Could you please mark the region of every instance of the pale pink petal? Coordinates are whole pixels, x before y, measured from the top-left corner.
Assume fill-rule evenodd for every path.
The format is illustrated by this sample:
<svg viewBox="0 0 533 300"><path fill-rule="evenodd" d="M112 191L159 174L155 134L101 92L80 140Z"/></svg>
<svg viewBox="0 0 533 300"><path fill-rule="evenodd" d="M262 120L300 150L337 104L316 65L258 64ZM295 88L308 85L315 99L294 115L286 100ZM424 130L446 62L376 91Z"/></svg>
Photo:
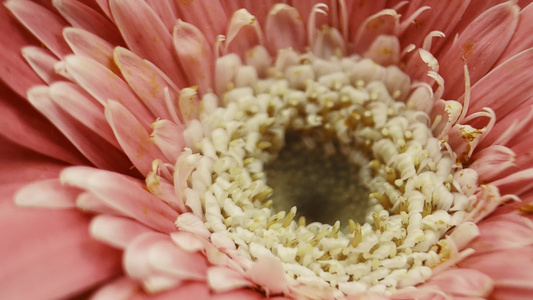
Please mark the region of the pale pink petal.
<svg viewBox="0 0 533 300"><path fill-rule="evenodd" d="M34 106L38 110L50 120L79 150L84 156L96 166L100 168L120 171L129 169L130 163L121 151L117 149L98 136L94 135L89 129L70 116L62 112L56 104L52 100L49 95L49 88L44 86L34 86L28 93L28 99Z"/></svg>
<svg viewBox="0 0 533 300"><path fill-rule="evenodd" d="M140 284L136 281L130 278L125 276L126 277L121 277L111 282L107 283L93 294L90 299L93 300L111 300L109 299L118 300L127 300L129 299L140 290Z"/></svg>
<svg viewBox="0 0 533 300"><path fill-rule="evenodd" d="M174 187L169 181L173 181L171 177L168 181L161 173L165 167L161 160L155 160L152 165L152 171L147 175L145 180L147 188L152 194L164 201L171 207L175 210L181 213L187 211L185 205L181 196L176 194Z"/></svg>
<svg viewBox="0 0 533 300"><path fill-rule="evenodd" d="M448 98L456 98L462 95L464 91L464 82L463 65L468 64L471 84L474 84L486 74L501 55L511 38L518 22L518 15L519 11L518 7L511 2L506 3L496 6L485 12L473 21L459 36L450 47L438 55L437 58L440 62L447 62L440 66L439 74L443 77L448 87L454 87L445 89L444 97ZM496 38L499 43L493 43Z"/></svg>
<svg viewBox="0 0 533 300"><path fill-rule="evenodd" d="M156 270L172 275L184 280L194 280L205 281L207 275L206 273L208 268L206 262L205 256L198 252L194 253L185 251L169 240L165 241L160 241L151 245L148 253L148 259L150 266Z"/></svg>
<svg viewBox="0 0 533 300"><path fill-rule="evenodd" d="M346 52L346 46L343 38L341 34L337 29L333 28L326 27L316 33L316 39L309 44L311 44L312 52L316 55L321 58L328 59L334 55L344 55Z"/></svg>
<svg viewBox="0 0 533 300"><path fill-rule="evenodd" d="M76 199L76 207L81 210L85 212L97 214L121 215L124 215L120 211L115 209L111 207L101 199L93 193L87 192L82 192Z"/></svg>
<svg viewBox="0 0 533 300"><path fill-rule="evenodd" d="M384 66L393 65L398 65L400 58L400 46L399 41L396 36L384 35L379 35L373 42L369 47L367 51L364 53L364 57L371 59L377 63Z"/></svg>
<svg viewBox="0 0 533 300"><path fill-rule="evenodd" d="M122 217L107 215L99 215L92 220L89 229L92 237L114 247L121 249L125 249L134 239L142 234L149 232L153 232L153 230L132 219Z"/></svg>
<svg viewBox="0 0 533 300"><path fill-rule="evenodd" d="M263 36L260 25L258 24L257 19L246 10L243 9L235 11L228 26L226 37L226 53L237 53L242 60L246 57L247 52L257 45L263 45Z"/></svg>
<svg viewBox="0 0 533 300"><path fill-rule="evenodd" d="M428 1L413 1L409 2L409 7L404 15L409 16L423 6L430 6L431 9L423 11L406 29L402 34L401 39L402 45L406 46L411 43L421 47L426 36L432 31L437 30L443 32L446 37L453 37L452 31L461 19L470 2L470 1L459 0L445 1L432 0ZM439 50L446 39L438 38L432 45L431 49L434 54Z"/></svg>
<svg viewBox="0 0 533 300"><path fill-rule="evenodd" d="M69 82L57 82L50 86L49 94L52 99L64 112L68 114L104 139L109 143L119 149L121 149L111 129L104 116L104 108L82 89L78 86Z"/></svg>
<svg viewBox="0 0 533 300"><path fill-rule="evenodd" d="M28 206L54 208L71 208L75 207L75 200L81 191L76 188L64 186L59 182L59 179L55 178L56 179L51 179L34 182L25 186L17 192L14 198L15 203L20 206Z"/></svg>
<svg viewBox="0 0 533 300"><path fill-rule="evenodd" d="M55 81L65 79L57 74L56 74L54 66L59 60L53 55L46 50L40 47L30 46L24 47L21 51L23 56L30 65L35 72L45 83L49 84Z"/></svg>
<svg viewBox="0 0 533 300"><path fill-rule="evenodd" d="M212 289L216 292L223 292L228 291L235 290L239 288L250 287L256 285L240 273L232 269L224 267L210 267L207 273L207 281Z"/></svg>
<svg viewBox="0 0 533 300"><path fill-rule="evenodd" d="M178 20L173 32L173 44L179 60L185 70L190 83L199 86L202 93L210 92L212 88L214 65L214 53L208 42L200 30L193 25Z"/></svg>
<svg viewBox="0 0 533 300"><path fill-rule="evenodd" d="M420 81L425 82L431 84L434 82L433 78L429 77L428 73L432 71L437 73L439 69L439 63L432 53L426 50L422 49L417 49L408 56L405 68L405 72L410 76L411 80L416 81Z"/></svg>
<svg viewBox="0 0 533 300"><path fill-rule="evenodd" d="M206 227L204 222L200 218L195 215L187 212L182 214L177 218L176 222L176 226L180 229L184 231L194 233L202 237L207 238L212 234Z"/></svg>
<svg viewBox="0 0 533 300"><path fill-rule="evenodd" d="M521 52L522 51L533 47L533 37L530 30L533 25L532 21L533 17L533 4L529 4L528 6L523 9L520 13L519 18L518 25L514 34L510 42L498 61L498 64L505 62L508 59Z"/></svg>
<svg viewBox="0 0 533 300"><path fill-rule="evenodd" d="M297 9L285 4L276 4L270 11L267 18L265 26L265 32L267 44L271 53L275 53L280 49L291 47L294 51L303 52L305 47L306 39L306 34L305 25Z"/></svg>
<svg viewBox="0 0 533 300"><path fill-rule="evenodd" d="M273 294L288 293L288 283L285 277L286 275L280 260L276 257L272 255L261 255L255 262L251 268L247 270L247 274L251 279L265 290L267 295Z"/></svg>
<svg viewBox="0 0 533 300"><path fill-rule="evenodd" d="M397 35L399 31L399 15L393 9L387 9L366 18L358 30L355 41L355 51L360 53L368 49L377 37L381 35Z"/></svg>
<svg viewBox="0 0 533 300"><path fill-rule="evenodd" d="M132 52L122 47L117 47L114 52L115 62L124 77L130 86L154 115L164 119L171 119L171 113L169 112L165 102L165 88L169 88L169 92L176 96L180 91L165 74L149 61L144 60Z"/></svg>
<svg viewBox="0 0 533 300"><path fill-rule="evenodd" d="M4 4L30 32L34 35L49 49L58 57L62 57L70 53L69 48L62 38L62 29L68 25L63 19L41 6L31 1L23 0L9 0Z"/></svg>
<svg viewBox="0 0 533 300"><path fill-rule="evenodd" d="M481 234L471 243L467 246L476 250L476 254L512 248L518 248L533 244L533 224L531 221L516 214L505 214L491 217L479 223L478 226Z"/></svg>
<svg viewBox="0 0 533 300"><path fill-rule="evenodd" d="M153 131L151 135L151 138L154 142L162 151L170 163L175 163L179 155L182 151L184 147L183 132L183 126L180 124L176 124L171 121L167 120L158 120L152 124L153 128Z"/></svg>
<svg viewBox="0 0 533 300"><path fill-rule="evenodd" d="M122 39L119 32L116 30L116 26L113 24L105 17L90 7L78 1L72 0L53 0L52 2L54 6L65 19L76 28L80 28L92 33L111 43L116 44L122 43Z"/></svg>
<svg viewBox="0 0 533 300"><path fill-rule="evenodd" d="M80 188L85 189L99 197L106 204L120 212L125 216L135 219L144 224L162 232L171 232L176 230L174 222L178 214L162 201L145 190L142 183L120 174L86 167L72 167L64 170L61 174L60 178L62 183Z"/></svg>
<svg viewBox="0 0 533 300"><path fill-rule="evenodd" d="M151 246L161 241L167 241L168 237L167 235L154 232L148 232L135 237L128 245L125 251L123 260L124 268L128 276L135 279L142 280L150 276L154 275L155 272L148 261L148 252Z"/></svg>
<svg viewBox="0 0 533 300"><path fill-rule="evenodd" d="M124 152L129 158L136 168L145 176L152 170L151 165L153 160L158 159L163 159L164 155L150 137L148 133L131 112L119 103L115 101L109 101L105 111L106 118L111 126L116 137Z"/></svg>
<svg viewBox="0 0 533 300"><path fill-rule="evenodd" d="M497 117L500 118L510 113L518 106L530 99L529 91L533 90L533 81L531 75L531 70L533 70L533 49L529 49L519 54L508 60L494 69L488 74L478 81L479 82L472 86L471 93L471 104L470 102L469 112L475 112L480 111L485 107L489 107L495 111ZM514 99L511 103L507 101L501 101L501 99Z"/></svg>
<svg viewBox="0 0 533 300"><path fill-rule="evenodd" d="M88 217L79 212L71 210L57 210L23 209L16 207L10 202L0 202L0 218L3 224L0 228L0 235L6 242L0 243L0 253L2 267L0 271L0 299L51 299L68 298L88 289L100 282L113 277L120 273L120 253L92 239L88 234L87 228L89 221Z"/></svg>
<svg viewBox="0 0 533 300"><path fill-rule="evenodd" d="M224 2L223 8L228 16L230 16L236 11L240 9L245 9L249 12L254 16L255 16L261 25L264 25L268 14L271 7L280 2L288 2L286 1L273 0L253 1L229 0ZM296 6L304 2L306 6L310 3L314 4L314 2L318 2L315 0L309 1L293 1L292 6Z"/></svg>
<svg viewBox="0 0 533 300"><path fill-rule="evenodd" d="M521 142L521 140L529 140L525 137L531 135L528 129L533 119L533 104L526 102L521 105L518 105L515 109L505 116L498 118L494 126L487 134L480 144L481 148L495 144L502 145L512 145L516 144L516 141ZM475 121L471 123L477 125ZM521 135L521 138L516 138Z"/></svg>
<svg viewBox="0 0 533 300"><path fill-rule="evenodd" d="M436 285L440 290L445 291L454 295L477 297L486 297L490 295L493 285L492 281L490 277L474 269L469 269L462 268L458 269L449 269L441 273L435 275L426 283L421 287Z"/></svg>
<svg viewBox="0 0 533 300"><path fill-rule="evenodd" d="M214 42L219 34L224 34L228 21L228 15L223 11L229 4L226 0L225 2L206 0L196 0L194 1L174 1L179 14L179 18L184 20L184 21L192 24L201 31L208 41Z"/></svg>
<svg viewBox="0 0 533 300"><path fill-rule="evenodd" d="M140 56L151 61L168 75L179 88L186 86L184 78L177 62L173 54L172 38L165 25L153 10L144 1L138 0L111 0L109 3L113 17L127 44L128 48Z"/></svg>
<svg viewBox="0 0 533 300"><path fill-rule="evenodd" d="M88 58L80 56L69 56L65 59L68 72L72 75L80 86L81 86L104 106L108 103L108 100L115 100L127 106L146 129L154 121L154 117L141 102L133 92L129 86L110 70Z"/></svg>
<svg viewBox="0 0 533 300"><path fill-rule="evenodd" d="M98 36L91 33L85 30L77 28L64 28L63 35L73 52L77 55L91 58L113 72L119 74L118 70L113 60L113 45L102 39Z"/></svg>

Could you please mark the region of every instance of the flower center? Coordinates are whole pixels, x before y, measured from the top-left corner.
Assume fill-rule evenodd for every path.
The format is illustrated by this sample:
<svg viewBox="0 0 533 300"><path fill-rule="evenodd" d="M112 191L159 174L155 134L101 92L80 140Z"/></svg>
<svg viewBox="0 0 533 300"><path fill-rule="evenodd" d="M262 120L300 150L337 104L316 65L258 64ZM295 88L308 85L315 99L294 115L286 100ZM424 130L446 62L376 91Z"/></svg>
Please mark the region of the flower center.
<svg viewBox="0 0 533 300"><path fill-rule="evenodd" d="M429 117L422 112L409 109L410 79L396 67L383 67L370 60L356 56L340 58L334 56L325 60L308 53L301 55L289 50L279 53L275 64L266 71L242 64L234 54L220 58L217 65L233 72L234 76L225 82L229 88L220 99L213 94L204 95L199 120L192 120L184 132L188 149L178 159L177 166L186 203L213 233L221 234L233 241L239 254L245 259L253 261L267 254L277 256L282 263L289 281L331 289L338 295L371 291L383 293L422 282L431 276L431 268L448 258L448 245L442 237L449 228L460 223L472 205L454 184L454 162L428 128Z"/></svg>
<svg viewBox="0 0 533 300"><path fill-rule="evenodd" d="M294 206L298 207L296 219L303 218L308 222L319 222L332 225L338 220L343 224L348 224L349 218L359 223L364 223L369 203L368 198L369 192L367 186L360 183L359 172L360 167L353 162L349 162L348 158L336 147L330 149L333 153L326 152L322 144L307 144L315 141L311 139L306 139L300 136L300 132L287 133L285 145L278 154L277 158L265 165L265 169L267 177L267 183L273 190L272 198L274 211L288 211Z"/></svg>

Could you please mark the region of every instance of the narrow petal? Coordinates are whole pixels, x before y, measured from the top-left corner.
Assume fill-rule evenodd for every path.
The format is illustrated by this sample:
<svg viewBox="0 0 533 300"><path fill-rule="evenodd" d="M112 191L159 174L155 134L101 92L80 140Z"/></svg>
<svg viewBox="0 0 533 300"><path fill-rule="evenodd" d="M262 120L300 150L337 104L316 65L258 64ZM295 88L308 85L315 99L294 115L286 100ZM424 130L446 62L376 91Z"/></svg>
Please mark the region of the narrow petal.
<svg viewBox="0 0 533 300"><path fill-rule="evenodd" d="M75 200L81 191L76 188L63 186L59 181L58 178L38 181L25 186L20 190L17 193L14 198L16 204L20 206L48 207L49 208L71 208L75 207Z"/></svg>
<svg viewBox="0 0 533 300"><path fill-rule="evenodd" d="M61 111L58 106L54 103L49 95L49 88L44 86L36 86L28 91L28 99L34 106L38 110L50 120L78 149L84 156L96 166L100 168L120 171L129 169L130 163L124 155L113 146L90 131L77 120L66 114Z"/></svg>
<svg viewBox="0 0 533 300"><path fill-rule="evenodd" d="M119 249L125 249L134 239L142 234L149 232L153 232L153 230L132 219L122 217L107 215L99 215L92 220L89 229L91 234L94 238Z"/></svg>
<svg viewBox="0 0 533 300"><path fill-rule="evenodd" d="M153 160L158 159L163 159L164 155L150 138L150 135L130 112L129 110L119 103L115 101L109 101L105 113L107 119L119 143L126 154L137 169L145 176L151 171L151 165Z"/></svg>
<svg viewBox="0 0 533 300"><path fill-rule="evenodd" d="M199 29L192 25L178 20L177 24L174 28L173 33L173 44L179 60L184 69L188 70L187 75L189 82L199 86L202 93L208 93L212 88L214 65L214 60L213 51L206 39Z"/></svg>
<svg viewBox="0 0 533 300"><path fill-rule="evenodd" d="M140 288L140 284L136 281L128 277L124 276L105 284L102 288L98 289L95 293L91 295L91 300L107 300L111 299L116 300L126 300L130 299L137 293Z"/></svg>
<svg viewBox="0 0 533 300"><path fill-rule="evenodd" d="M523 51L532 47L533 47L533 37L530 33L530 29L531 29L533 25L532 21L533 17L533 3L527 6L520 12L518 24L515 32L507 47L499 59L498 64L505 62L506 60Z"/></svg>
<svg viewBox="0 0 533 300"><path fill-rule="evenodd" d="M73 76L80 86L81 86L104 106L108 103L108 100L115 100L125 105L130 109L145 128L149 128L149 124L153 123L154 117L140 101L127 84L111 71L93 60L85 57L77 56L70 56L65 59L68 72Z"/></svg>
<svg viewBox="0 0 533 300"><path fill-rule="evenodd" d="M235 12L232 17L228 26L226 41L226 53L237 53L241 59L245 58L247 52L257 45L263 45L263 35L259 24L254 16L244 9L240 9Z"/></svg>
<svg viewBox="0 0 533 300"><path fill-rule="evenodd" d="M56 57L43 48L32 46L29 46L22 48L22 54L26 60L30 65L35 72L45 83L50 84L55 81L63 79L63 77L59 76L55 71L54 65L59 61Z"/></svg>
<svg viewBox="0 0 533 300"><path fill-rule="evenodd" d="M113 277L121 272L120 260L120 253L92 239L88 234L87 228L90 218L77 211L69 210L54 210L20 209L10 202L1 202L0 207L0 218L3 224L0 228L0 235L8 242L0 243L1 262L2 266L0 273L0 299L51 299L68 298L88 289L100 282ZM54 280L49 280L52 273Z"/></svg>
<svg viewBox="0 0 533 300"><path fill-rule="evenodd" d="M78 209L85 212L97 214L122 215L121 211L120 211L110 206L104 201L96 195L90 192L82 192L76 199L76 205Z"/></svg>
<svg viewBox="0 0 533 300"><path fill-rule="evenodd" d="M165 88L169 87L169 92L177 96L179 90L165 74L158 68L150 62L141 58L134 53L122 47L118 47L114 51L115 62L123 76L134 91L155 116L165 119L172 119L165 102Z"/></svg>
<svg viewBox="0 0 533 300"><path fill-rule="evenodd" d="M510 40L514 32L518 22L518 18L519 8L511 2L507 2L500 5L496 6L485 12L473 21L459 36L450 47L438 55L437 58L440 62L447 62L441 66L439 74L443 77L447 86L452 87L445 90L444 96L449 99L453 99L462 95L464 91L464 82L463 65L466 64L469 68L471 84L475 84L480 79L488 72L503 52ZM496 38L499 43L493 43Z"/></svg>
<svg viewBox="0 0 533 300"><path fill-rule="evenodd" d="M166 26L168 31L171 33L178 19L177 14L177 10L175 7L176 4L171 0L147 0L146 2L159 17L160 19Z"/></svg>
<svg viewBox="0 0 533 300"><path fill-rule="evenodd" d="M351 18L348 18L349 40L353 43L355 40L360 29L362 24L368 16L371 16L386 8L386 0L375 0L370 2L354 1L347 1L347 6L348 14Z"/></svg>
<svg viewBox="0 0 533 300"><path fill-rule="evenodd" d="M69 48L62 38L62 29L69 25L63 19L41 6L31 1L23 0L19 0L15 1L11 0L5 2L6 7L16 16L19 21L49 49L60 58L70 53Z"/></svg>
<svg viewBox="0 0 533 300"><path fill-rule="evenodd" d="M305 47L306 39L306 34L305 25L297 9L285 4L276 4L270 11L267 17L265 28L265 31L267 44L271 53L277 53L278 50L285 48L291 48L299 52L303 52Z"/></svg>
<svg viewBox="0 0 533 300"><path fill-rule="evenodd" d="M148 59L165 72L174 82L180 88L186 86L183 76L178 63L173 54L172 38L165 25L150 7L144 1L138 0L110 0L110 6L114 19L126 42L129 48L143 58Z"/></svg>
<svg viewBox="0 0 533 300"><path fill-rule="evenodd" d="M116 173L84 167L72 167L64 170L61 174L60 178L62 183L88 190L96 195L103 201L116 210L121 212L126 216L133 218L144 224L162 232L171 232L176 230L174 222L178 214L166 204L145 190L142 183L136 181L123 175Z"/></svg>
<svg viewBox="0 0 533 300"><path fill-rule="evenodd" d="M153 123L153 131L151 135L151 138L153 141L165 155L168 161L172 163L175 163L179 155L182 151L184 147L183 130L183 126L175 124L171 121L167 120L159 120Z"/></svg>
<svg viewBox="0 0 533 300"><path fill-rule="evenodd" d="M64 28L63 35L73 52L77 55L91 58L113 72L119 74L113 59L113 45L104 40L98 36L88 31L77 28Z"/></svg>
<svg viewBox="0 0 533 300"><path fill-rule="evenodd" d="M500 145L492 145L478 152L471 157L473 162L470 167L478 172L480 180L483 182L489 182L495 178L499 178L508 169L515 166L515 160L516 154L508 148Z"/></svg>
<svg viewBox="0 0 533 300"><path fill-rule="evenodd" d="M413 44L421 47L426 36L432 31L437 30L442 32L447 37L453 37L452 32L463 16L465 11L469 5L471 1L457 0L453 0L444 2L435 0L429 1L414 1L410 2L407 11L404 15L409 16L423 6L428 6L432 8L424 11L406 28L401 37L402 46ZM432 45L431 49L432 53L436 53L445 41L445 39L437 39Z"/></svg>
<svg viewBox="0 0 533 300"><path fill-rule="evenodd" d="M53 0L52 2L54 6L67 21L75 27L86 30L102 38L108 42L115 44L119 44L123 42L119 32L116 30L116 26L113 24L105 17L90 7L78 1L70 0Z"/></svg>
<svg viewBox="0 0 533 300"><path fill-rule="evenodd" d="M469 112L475 112L480 111L485 107L489 107L495 111L497 117L500 118L510 113L518 106L530 99L529 91L533 90L533 81L531 75L531 70L533 70L533 49L529 49L519 54L508 60L503 64L498 66L471 87L471 100ZM503 101L500 99L513 99L513 102Z"/></svg>

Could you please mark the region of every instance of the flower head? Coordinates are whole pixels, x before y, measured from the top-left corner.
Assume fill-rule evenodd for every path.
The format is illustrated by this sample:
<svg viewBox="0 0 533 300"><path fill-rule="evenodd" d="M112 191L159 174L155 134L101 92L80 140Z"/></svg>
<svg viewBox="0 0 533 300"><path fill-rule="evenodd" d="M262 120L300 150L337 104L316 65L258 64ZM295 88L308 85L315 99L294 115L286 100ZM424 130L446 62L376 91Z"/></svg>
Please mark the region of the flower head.
<svg viewBox="0 0 533 300"><path fill-rule="evenodd" d="M7 113L2 157L13 161L3 198L7 198L3 230L16 226L9 239L26 242L20 254L7 247L1 252L14 261L6 268L16 275L6 279L5 297L35 296L66 297L89 290L96 299L207 297L353 299L512 298L532 292L532 248L530 135L528 127L533 117L530 101L533 44L528 34L533 4L505 2L496 5L466 1L342 1L246 2L109 0L84 3L68 0L39 4L27 0L5 1L3 41L14 35L2 55L3 105ZM44 259L42 272L58 272L60 279L53 285L27 267ZM35 291L22 289L39 281ZM15 208L11 197L17 205L47 209Z"/></svg>

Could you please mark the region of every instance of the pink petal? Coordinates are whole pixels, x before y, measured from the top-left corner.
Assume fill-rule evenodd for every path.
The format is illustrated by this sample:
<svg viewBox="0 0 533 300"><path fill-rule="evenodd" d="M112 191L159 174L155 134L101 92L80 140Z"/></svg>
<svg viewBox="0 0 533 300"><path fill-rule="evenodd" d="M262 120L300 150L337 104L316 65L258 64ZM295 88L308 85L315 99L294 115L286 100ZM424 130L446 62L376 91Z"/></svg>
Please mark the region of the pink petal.
<svg viewBox="0 0 533 300"><path fill-rule="evenodd" d="M115 62L124 77L130 86L143 102L155 116L165 119L171 119L171 115L166 105L164 91L168 86L169 92L174 95L178 94L179 90L165 74L150 62L141 58L134 53L122 47L117 47L114 52Z"/></svg>
<svg viewBox="0 0 533 300"><path fill-rule="evenodd" d="M119 149L121 149L104 115L104 108L81 88L77 85L69 82L57 82L50 86L49 94L55 104L57 104L64 112L68 114L104 139L109 143Z"/></svg>
<svg viewBox="0 0 533 300"><path fill-rule="evenodd" d="M500 251L490 252L478 255L472 255L459 263L460 267L475 269L480 271L490 276L493 280L496 288L500 285L516 283L523 283L531 288L533 284L533 256L531 255L533 252L533 246L529 246L523 247Z"/></svg>
<svg viewBox="0 0 533 300"><path fill-rule="evenodd" d="M252 49L254 46L263 44L263 37L261 28L254 16L244 9L235 11L228 26L226 41L226 53L237 53L241 59L244 59L248 51Z"/></svg>
<svg viewBox="0 0 533 300"><path fill-rule="evenodd" d="M399 31L399 15L393 9L387 9L379 12L366 18L358 30L355 42L355 52L362 52L367 50L377 37L381 35L397 35Z"/></svg>
<svg viewBox="0 0 533 300"><path fill-rule="evenodd" d="M374 60L375 62L384 66L393 65L398 65L400 58L400 45L397 37L393 36L383 35L379 35L373 42L369 47L367 51L364 53L364 57Z"/></svg>
<svg viewBox="0 0 533 300"><path fill-rule="evenodd" d="M440 66L440 74L444 79L447 86L457 88L449 88L445 90L444 96L449 99L458 98L464 91L464 82L463 65L468 64L471 82L473 85L487 73L500 56L509 42L514 32L518 22L518 15L519 11L518 7L511 2L507 2L500 5L496 6L485 12L473 21L459 36L449 48L445 50L437 56L438 61L447 63ZM499 43L493 43L496 38Z"/></svg>
<svg viewBox="0 0 533 300"><path fill-rule="evenodd" d="M132 296L137 293L140 288L140 284L136 281L128 277L121 277L111 282L106 284L91 296L90 300L107 300L111 299L118 300L126 300L131 299Z"/></svg>
<svg viewBox="0 0 533 300"><path fill-rule="evenodd" d="M348 18L348 26L349 32L350 42L354 42L361 27L361 25L368 17L373 15L377 13L386 7L386 0L375 0L373 1L347 1L347 15L351 17Z"/></svg>
<svg viewBox="0 0 533 300"><path fill-rule="evenodd" d="M24 30L22 25L15 21L13 16L4 5L0 5L0 31L0 39L3 41L10 41L5 43L0 43L0 60L3 64L0 64L0 79L4 82L21 97L25 98L27 89L36 84L42 84L42 81L29 66L20 54L20 49L31 44L39 44L34 38Z"/></svg>
<svg viewBox="0 0 533 300"><path fill-rule="evenodd" d="M472 156L473 163L469 167L473 169L480 175L479 177L482 182L488 182L500 176L508 169L515 166L515 153L508 148L500 145L493 145L481 150Z"/></svg>
<svg viewBox="0 0 533 300"><path fill-rule="evenodd" d="M35 72L45 83L50 84L55 81L61 80L64 78L56 74L54 66L59 60L54 56L46 50L39 47L30 46L22 48L22 54L26 60L30 65Z"/></svg>
<svg viewBox="0 0 533 300"><path fill-rule="evenodd" d="M294 8L285 4L276 4L270 11L267 18L265 28L266 40L271 53L277 53L278 50L285 48L291 48L296 51L300 52L304 52L306 40L306 34L305 25L298 11Z"/></svg>
<svg viewBox="0 0 533 300"><path fill-rule="evenodd" d="M510 42L498 61L498 64L505 62L506 60L523 51L532 47L533 47L533 37L530 33L530 30L533 25L532 21L533 15L533 4L529 4L528 6L523 9L520 13L519 18L518 25L514 34Z"/></svg>
<svg viewBox="0 0 533 300"><path fill-rule="evenodd" d="M105 113L107 119L119 143L128 157L137 169L145 176L151 171L152 160L165 158L163 154L151 139L149 134L137 120L134 115L131 114L129 110L116 101L109 101Z"/></svg>
<svg viewBox="0 0 533 300"><path fill-rule="evenodd" d="M288 291L288 284L285 278L286 274L279 258L272 255L265 255L258 258L253 265L247 272L247 274L251 279L265 290L267 295L285 293Z"/></svg>
<svg viewBox="0 0 533 300"><path fill-rule="evenodd" d="M54 126L25 101L0 84L0 111L2 111L2 116L0 119L0 125L2 129L2 135L18 144L38 152L60 160L79 165L90 164Z"/></svg>
<svg viewBox="0 0 533 300"><path fill-rule="evenodd" d="M63 186L57 178L34 182L27 185L18 191L14 198L17 205L22 206L30 206L54 208L71 208L75 207L75 200L80 192L80 190L76 188Z"/></svg>
<svg viewBox="0 0 533 300"><path fill-rule="evenodd" d="M144 127L148 128L149 124L154 120L153 116L146 108L132 91L129 86L110 70L88 58L80 56L69 56L65 59L67 69L77 82L81 86L96 99L105 106L110 99L118 101L127 106L135 115Z"/></svg>
<svg viewBox="0 0 533 300"><path fill-rule="evenodd" d="M403 33L401 37L402 46L408 45L411 43L421 47L426 36L432 31L437 30L443 32L446 37L453 37L452 31L461 19L465 11L469 5L470 1L456 0L443 2L436 0L431 1L411 1L404 16L409 16L423 6L429 6L432 8L425 11L417 17ZM430 50L435 54L446 39L437 39Z"/></svg>
<svg viewBox="0 0 533 300"><path fill-rule="evenodd" d="M170 33L173 29L178 19L177 14L177 10L175 7L176 4L171 0L147 0L146 2L159 17L161 21L165 24L165 25Z"/></svg>
<svg viewBox="0 0 533 300"><path fill-rule="evenodd" d="M533 49L529 49L517 55L498 66L472 86L471 93L471 97L472 101L470 103L469 112L475 112L480 111L485 107L489 107L494 110L498 118L500 118L510 113L518 106L530 99L529 93L533 88L533 80L531 80L531 71L533 68ZM513 102L503 101L500 99L513 99Z"/></svg>
<svg viewBox="0 0 533 300"><path fill-rule="evenodd" d="M49 87L37 86L29 90L28 95L29 101L59 129L80 151L86 157L96 166L100 168L114 170L128 170L130 165L129 161L124 157L123 153L119 151L100 137L95 135L75 119L61 111L57 105L55 105L49 95Z"/></svg>
<svg viewBox="0 0 533 300"><path fill-rule="evenodd" d="M478 253L491 252L504 249L517 248L533 244L533 224L527 219L515 214L506 214L492 217L480 222L478 225L481 235L468 245Z"/></svg>
<svg viewBox="0 0 533 300"><path fill-rule="evenodd" d="M113 45L88 31L77 28L64 28L63 35L73 52L77 55L91 58L113 72L119 75L119 73L113 60Z"/></svg>
<svg viewBox="0 0 533 300"><path fill-rule="evenodd" d="M224 267L212 267L208 269L207 276L207 281L212 289L216 292L224 292L246 287L250 288L254 286L254 283L235 270Z"/></svg>
<svg viewBox="0 0 533 300"><path fill-rule="evenodd" d="M0 235L6 242L0 244L1 269L0 274L0 299L50 299L67 298L86 290L98 283L117 275L120 271L120 253L91 239L86 230L90 219L79 212L70 210L53 210L21 209L16 207L10 202L1 202L0 217L2 224L0 231Z"/></svg>
<svg viewBox="0 0 533 300"><path fill-rule="evenodd" d="M179 60L184 69L188 70L187 75L189 82L195 85L199 85L200 89L203 93L207 93L212 89L214 60L213 51L206 39L199 29L192 25L178 20L177 24L174 28L173 35L173 44Z"/></svg>
<svg viewBox="0 0 533 300"><path fill-rule="evenodd" d="M184 147L183 132L183 127L181 124L177 125L171 121L167 120L159 120L153 123L153 132L151 137L154 142L161 150L165 155L165 156L171 163L175 163L179 155L182 151Z"/></svg>
<svg viewBox="0 0 533 300"><path fill-rule="evenodd" d="M52 3L62 16L71 24L76 28L80 28L99 36L109 42L115 44L121 44L122 39L114 24L112 23L105 17L90 7L78 1L72 0L53 0Z"/></svg>
<svg viewBox="0 0 533 300"><path fill-rule="evenodd" d="M148 255L148 259L149 263L155 270L160 271L185 280L194 280L205 281L206 278L207 266L205 257L200 252L193 253L185 251L169 240L167 241L160 241L151 245Z"/></svg>
<svg viewBox="0 0 533 300"><path fill-rule="evenodd" d="M153 195L164 201L171 207L178 212L182 213L187 211L183 200L180 196L176 195L174 187L169 181L160 175L165 167L162 161L155 160L152 165L152 171L147 175L145 180L147 188Z"/></svg>
<svg viewBox="0 0 533 300"><path fill-rule="evenodd" d="M105 202L100 198L94 194L89 192L82 192L76 199L76 205L78 209L85 212L99 214L123 215L120 211L111 207Z"/></svg>
<svg viewBox="0 0 533 300"><path fill-rule="evenodd" d="M131 219L122 217L107 215L99 215L92 220L89 229L91 234L94 238L119 249L125 249L134 239L142 234L149 232L153 232L151 229Z"/></svg>
<svg viewBox="0 0 533 300"><path fill-rule="evenodd" d="M111 0L109 4L116 23L124 38L129 48L140 56L151 61L168 75L179 88L186 86L184 78L176 60L173 54L172 38L165 25L150 7L144 1L138 0Z"/></svg>
<svg viewBox="0 0 533 300"><path fill-rule="evenodd" d="M159 231L168 233L176 230L174 222L178 214L166 204L145 190L143 184L123 175L116 173L84 167L72 167L64 170L61 174L60 179L62 183L80 188L85 189L99 197L105 203L123 214Z"/></svg>
<svg viewBox="0 0 533 300"><path fill-rule="evenodd" d="M223 9L229 6L228 0L224 2L207 0L196 0L187 2L174 1L179 13L179 18L183 19L184 21L193 25L201 31L208 41L209 41L213 44L219 34L224 34L228 21L228 17Z"/></svg>
<svg viewBox="0 0 533 300"><path fill-rule="evenodd" d="M58 57L62 57L70 53L68 46L62 38L62 29L68 25L63 19L37 4L31 1L23 0L10 0L3 3L30 32L34 35L49 49Z"/></svg>
<svg viewBox="0 0 533 300"><path fill-rule="evenodd" d="M462 268L458 269L449 269L443 272L433 276L431 278L428 282L423 285L436 285L440 290L445 291L454 295L458 295L476 297L486 297L490 295L493 285L492 281L490 277L474 269L465 269Z"/></svg>

